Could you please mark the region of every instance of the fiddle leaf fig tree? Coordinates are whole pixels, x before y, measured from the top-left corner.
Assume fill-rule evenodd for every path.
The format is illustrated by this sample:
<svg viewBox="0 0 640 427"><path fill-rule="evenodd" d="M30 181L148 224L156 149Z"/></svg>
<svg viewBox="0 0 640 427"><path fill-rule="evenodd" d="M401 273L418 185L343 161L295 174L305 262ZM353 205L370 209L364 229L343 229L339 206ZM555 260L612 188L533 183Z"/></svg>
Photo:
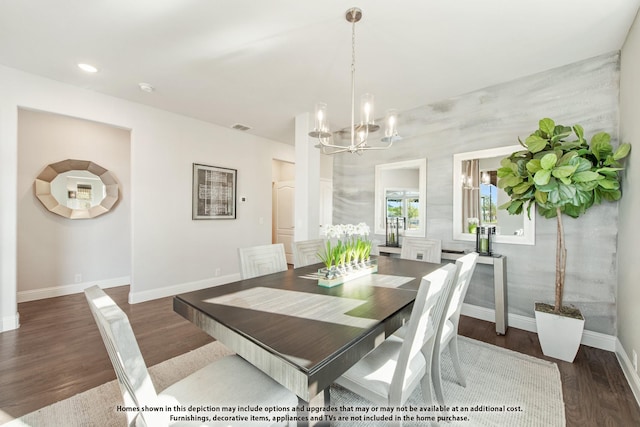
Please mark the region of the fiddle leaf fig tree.
<svg viewBox="0 0 640 427"><path fill-rule="evenodd" d="M539 128L523 141L519 140L524 149L516 152L501 160L501 166L498 171L498 187L502 188L510 197L510 201L498 207L514 215L521 214L526 207L529 217L531 206L536 205L539 213L546 218L557 218L556 274L555 285L555 300L553 312L557 313L564 312L562 303L564 287L566 263L566 251L562 218L564 214L576 219L595 204L599 204L603 201L618 201L621 197L619 170L623 170L621 162L629 153L631 146L627 143L620 144L614 151L609 133L603 132L594 134L589 144L584 137L584 130L579 124L572 127L557 125L551 118L545 118L539 121Z"/></svg>

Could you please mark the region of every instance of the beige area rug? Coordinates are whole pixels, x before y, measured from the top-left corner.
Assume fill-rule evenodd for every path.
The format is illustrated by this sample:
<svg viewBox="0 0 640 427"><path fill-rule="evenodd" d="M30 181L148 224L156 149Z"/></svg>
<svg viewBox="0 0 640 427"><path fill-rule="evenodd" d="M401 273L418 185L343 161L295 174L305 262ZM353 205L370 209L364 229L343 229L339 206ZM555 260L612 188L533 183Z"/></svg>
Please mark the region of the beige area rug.
<svg viewBox="0 0 640 427"><path fill-rule="evenodd" d="M456 383L451 362L447 354L443 358L443 384L448 411L419 409L424 406L419 389L412 395L407 403L406 411L401 413L396 409L393 414L381 408L373 407L371 403L338 386L331 389L332 406L344 409L331 415L347 417L348 421L331 423L336 426L353 426L364 427L389 425L381 417L406 416L403 426L423 426L428 425L424 417L448 416L466 420L450 421L441 425L456 426L565 427L565 416L560 375L556 364L466 338L460 337L461 363L467 376L467 387L463 388ZM117 382L113 381L49 406L2 425L7 427L90 426L126 426L125 415L114 411L115 406L122 403ZM163 389L174 382L216 359L232 352L217 341L196 350L151 367L150 372L157 389Z"/></svg>
<svg viewBox="0 0 640 427"><path fill-rule="evenodd" d="M422 426L428 425L427 417L450 417L454 418L437 425L455 426L563 427L566 425L560 373L555 363L536 358L464 337L460 337L459 346L462 368L466 376L467 386L463 387L457 384L452 362L448 354L444 354L442 360L442 374L445 403L448 408L446 412L438 408L423 411L417 410L411 411L409 406L418 409L425 406L419 388L409 399L406 404L406 410L398 415L409 418L414 417L414 421L406 421L401 424L405 427ZM389 424L382 421L355 421L362 413L358 413L357 409L370 404L359 396L341 387L334 387L331 392L332 400L346 407L354 407L355 411L348 413L356 417L346 422L336 422L336 426L362 427L379 426ZM370 417L377 413L392 416L389 412L377 408L377 412L369 412Z"/></svg>

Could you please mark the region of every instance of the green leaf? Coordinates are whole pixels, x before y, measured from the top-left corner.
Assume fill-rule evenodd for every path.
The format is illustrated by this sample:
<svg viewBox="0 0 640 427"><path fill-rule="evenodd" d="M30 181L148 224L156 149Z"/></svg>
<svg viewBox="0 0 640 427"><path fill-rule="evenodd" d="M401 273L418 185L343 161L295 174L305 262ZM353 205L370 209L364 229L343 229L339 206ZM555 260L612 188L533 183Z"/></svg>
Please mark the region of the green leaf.
<svg viewBox="0 0 640 427"><path fill-rule="evenodd" d="M558 166L561 166L569 164L570 160L577 156L577 152L573 151L570 151L561 156L557 163ZM563 148L564 150L564 145Z"/></svg>
<svg viewBox="0 0 640 427"><path fill-rule="evenodd" d="M570 201L575 197L576 193L576 189L574 186L568 185L560 184L558 188L558 192L560 197L560 200L564 202Z"/></svg>
<svg viewBox="0 0 640 427"><path fill-rule="evenodd" d="M535 135L530 135L525 141L526 146L531 153L537 153L541 151L545 148L547 144L547 140L539 136Z"/></svg>
<svg viewBox="0 0 640 427"><path fill-rule="evenodd" d="M623 170L623 168L622 168L603 167L605 168L596 169L598 173L612 178L617 179L618 173L616 172Z"/></svg>
<svg viewBox="0 0 640 427"><path fill-rule="evenodd" d="M505 168L510 167L511 162L511 158L510 157L506 157L506 158L501 159L500 163L501 167Z"/></svg>
<svg viewBox="0 0 640 427"><path fill-rule="evenodd" d="M578 141L572 141L570 142L562 142L560 146L561 149L566 152L570 152L570 150L574 150L582 146L582 142Z"/></svg>
<svg viewBox="0 0 640 427"><path fill-rule="evenodd" d="M569 127L569 131L564 132L554 135L551 139L551 141L555 143L561 141L565 138L569 136L571 134L571 130Z"/></svg>
<svg viewBox="0 0 640 427"><path fill-rule="evenodd" d="M550 192L557 189L558 183L558 181L553 177L551 177L548 184L544 185L540 185L536 184L536 188L541 191L549 193Z"/></svg>
<svg viewBox="0 0 640 427"><path fill-rule="evenodd" d="M523 201L519 200L514 200L507 209L508 212L512 215L516 215L521 213L522 209Z"/></svg>
<svg viewBox="0 0 640 427"><path fill-rule="evenodd" d="M545 185L549 183L551 176L551 170L542 169L535 173L534 177L534 181L536 185Z"/></svg>
<svg viewBox="0 0 640 427"><path fill-rule="evenodd" d="M554 154L549 154L545 155L540 161L541 167L546 170L549 171L556 165L557 161L557 156Z"/></svg>
<svg viewBox="0 0 640 427"><path fill-rule="evenodd" d="M587 159L580 157L575 157L570 160L569 164L577 166L575 174L576 173L590 170L593 166L591 162Z"/></svg>
<svg viewBox="0 0 640 427"><path fill-rule="evenodd" d="M591 192L596 188L598 187L598 180L593 180L595 181L579 182L575 182L576 188L580 191ZM605 179L602 177L600 177L600 179Z"/></svg>
<svg viewBox="0 0 640 427"><path fill-rule="evenodd" d="M542 169L539 159L533 159L526 163L526 168L530 173L535 174L538 170Z"/></svg>
<svg viewBox="0 0 640 427"><path fill-rule="evenodd" d="M573 218L578 218L583 212L584 214L584 210L582 207L569 204L568 204L564 206L563 213Z"/></svg>
<svg viewBox="0 0 640 427"><path fill-rule="evenodd" d="M498 188L514 187L522 182L522 178L518 176L512 175L503 178L498 181Z"/></svg>
<svg viewBox="0 0 640 427"><path fill-rule="evenodd" d="M499 210L503 210L508 208L511 204L512 202L510 199L509 201L499 206L498 207Z"/></svg>
<svg viewBox="0 0 640 427"><path fill-rule="evenodd" d="M535 192L535 199L537 202L538 203L543 205L547 203L548 195L547 193L537 190Z"/></svg>
<svg viewBox="0 0 640 427"><path fill-rule="evenodd" d="M583 205L586 209L587 205L589 205L593 198L592 192L590 191L583 191L576 187L576 194L574 198L574 204L579 205Z"/></svg>
<svg viewBox="0 0 640 427"><path fill-rule="evenodd" d="M502 167L497 170L497 177L499 178L503 178L510 175L513 175L513 170L509 167Z"/></svg>
<svg viewBox="0 0 640 427"><path fill-rule="evenodd" d="M532 185L532 184L526 181L514 186L513 189L513 193L516 194L522 194L526 192Z"/></svg>
<svg viewBox="0 0 640 427"><path fill-rule="evenodd" d="M601 175L596 172L595 172L588 170L587 171L577 172L574 174L572 178L574 182L579 183L599 180L604 178Z"/></svg>
<svg viewBox="0 0 640 427"><path fill-rule="evenodd" d="M580 142L583 142L584 140L584 131L581 125L577 124L573 126L573 130Z"/></svg>
<svg viewBox="0 0 640 427"><path fill-rule="evenodd" d="M552 170L552 174L557 178L565 178L570 176L576 171L577 167L578 166L572 166L568 165L570 166L563 166L557 167Z"/></svg>
<svg viewBox="0 0 640 427"><path fill-rule="evenodd" d="M564 184L566 185L570 185L572 182L570 177L559 177L560 181Z"/></svg>
<svg viewBox="0 0 640 427"><path fill-rule="evenodd" d="M620 190L608 190L606 191L602 191L602 197L606 200L611 202L616 201L620 199L622 194Z"/></svg>
<svg viewBox="0 0 640 427"><path fill-rule="evenodd" d="M631 147L632 146L628 143L624 143L620 145L619 145L617 149L615 151L613 155L614 160L619 160L624 158L629 154Z"/></svg>
<svg viewBox="0 0 640 427"><path fill-rule="evenodd" d="M539 129L547 135L547 137L551 137L554 134L555 124L553 120L549 118L544 118L539 121Z"/></svg>
<svg viewBox="0 0 640 427"><path fill-rule="evenodd" d="M599 181L599 185L603 188L609 190L618 190L620 186L619 182L616 180L605 178L606 179L602 179Z"/></svg>
<svg viewBox="0 0 640 427"><path fill-rule="evenodd" d="M609 134L605 132L599 132L592 137L591 142L591 150L595 157L599 161L607 157L612 151L612 147L610 143L611 138Z"/></svg>

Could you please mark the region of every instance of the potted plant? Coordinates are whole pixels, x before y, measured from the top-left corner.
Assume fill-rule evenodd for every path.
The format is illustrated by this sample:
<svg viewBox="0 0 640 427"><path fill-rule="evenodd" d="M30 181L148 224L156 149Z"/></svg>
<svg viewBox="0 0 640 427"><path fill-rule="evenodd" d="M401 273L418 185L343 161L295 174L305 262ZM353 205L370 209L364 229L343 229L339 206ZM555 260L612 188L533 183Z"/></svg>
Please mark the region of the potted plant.
<svg viewBox="0 0 640 427"><path fill-rule="evenodd" d="M557 218L555 298L554 305L535 303L535 311L538 334L544 355L572 362L575 357L581 340L584 323L584 319L578 308L563 306L563 298L567 252L565 245L563 222L563 214L576 219L594 205L606 201L618 201L621 197L619 172L622 168L620 163L628 154L631 147L628 143L620 144L614 151L609 133L603 132L595 134L587 144L581 125L570 127L555 124L549 117L539 121L539 128L523 142L519 140L524 150L516 152L501 161L501 166L498 172L498 184L510 197L510 201L499 207L514 215L521 214L526 207L530 216L531 206L536 205L539 214L546 218ZM573 330L565 335L560 330L565 326Z"/></svg>

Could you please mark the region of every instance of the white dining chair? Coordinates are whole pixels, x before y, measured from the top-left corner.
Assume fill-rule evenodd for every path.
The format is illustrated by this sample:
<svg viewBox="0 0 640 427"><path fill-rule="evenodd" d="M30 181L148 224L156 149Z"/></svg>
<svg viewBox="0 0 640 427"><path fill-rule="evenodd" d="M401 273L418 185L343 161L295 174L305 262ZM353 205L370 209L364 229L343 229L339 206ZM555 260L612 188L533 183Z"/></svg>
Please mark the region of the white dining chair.
<svg viewBox="0 0 640 427"><path fill-rule="evenodd" d="M310 240L292 242L292 246L294 261L294 268L296 268L314 264L322 262L318 254L324 253L325 249L325 239L314 239Z"/></svg>
<svg viewBox="0 0 640 427"><path fill-rule="evenodd" d="M352 391L375 404L397 406L404 404L420 383L424 400L427 405L433 403L431 377L431 361L434 348L437 325L444 313L455 275L456 267L450 264L444 266L422 278L407 328L407 333L404 340L391 336L370 352L335 381L339 385Z"/></svg>
<svg viewBox="0 0 640 427"><path fill-rule="evenodd" d="M426 262L437 263L441 263L441 240L412 237L403 237L402 244L401 253L400 257L404 259L418 260Z"/></svg>
<svg viewBox="0 0 640 427"><path fill-rule="evenodd" d="M287 270L288 268L286 260L284 245L281 243L276 244L263 245L238 249L239 259L241 271L241 276L242 280Z"/></svg>
<svg viewBox="0 0 640 427"><path fill-rule="evenodd" d="M108 295L97 286L93 286L85 290L85 295L113 365L121 391L125 407L145 408L172 407L179 405L186 407L203 405L214 406L260 405L264 407L279 406L294 409L298 402L298 397L237 355L223 357L175 383L159 393L155 389L140 350L132 328L126 315ZM173 426L168 412L140 411L126 411L128 426L137 427ZM219 425L230 426L238 424L212 422L199 424L210 426ZM282 415L292 415L291 411L285 411Z"/></svg>
<svg viewBox="0 0 640 427"><path fill-rule="evenodd" d="M441 359L442 351L448 346L458 382L461 386L466 387L466 379L460 365L460 360L458 346L458 328L462 305L479 256L477 252L472 252L456 260L456 275L446 311L437 334L440 338L436 343L434 353L431 372L432 372L435 395L439 402L443 405L445 405L442 385L441 372Z"/></svg>

